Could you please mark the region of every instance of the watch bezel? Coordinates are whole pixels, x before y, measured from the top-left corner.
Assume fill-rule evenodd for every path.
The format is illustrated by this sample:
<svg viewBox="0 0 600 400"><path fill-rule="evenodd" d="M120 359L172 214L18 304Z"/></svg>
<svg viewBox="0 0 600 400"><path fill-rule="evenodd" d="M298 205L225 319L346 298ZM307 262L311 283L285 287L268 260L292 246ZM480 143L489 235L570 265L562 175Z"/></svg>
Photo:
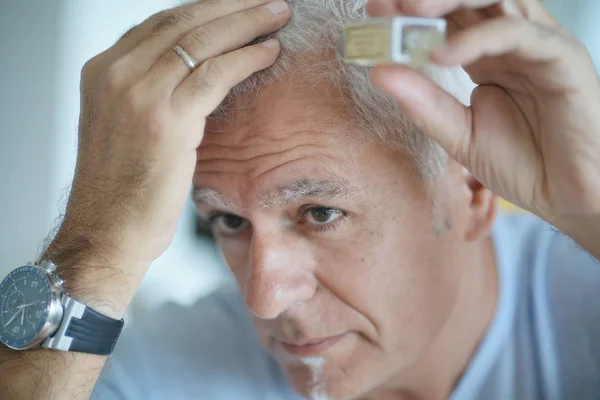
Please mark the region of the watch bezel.
<svg viewBox="0 0 600 400"><path fill-rule="evenodd" d="M58 283L57 277L49 273L44 269L37 265L26 265L13 270L3 281L11 278L11 276L32 268L41 273L47 281L50 292L50 299L45 309L46 315L46 319L42 327L37 333L35 337L30 341L21 345L17 345L6 343L14 340L7 340L0 331L0 343L14 350L26 350L41 346L42 342L53 335L58 329L62 320L63 314L63 307L61 301L62 294L64 291Z"/></svg>

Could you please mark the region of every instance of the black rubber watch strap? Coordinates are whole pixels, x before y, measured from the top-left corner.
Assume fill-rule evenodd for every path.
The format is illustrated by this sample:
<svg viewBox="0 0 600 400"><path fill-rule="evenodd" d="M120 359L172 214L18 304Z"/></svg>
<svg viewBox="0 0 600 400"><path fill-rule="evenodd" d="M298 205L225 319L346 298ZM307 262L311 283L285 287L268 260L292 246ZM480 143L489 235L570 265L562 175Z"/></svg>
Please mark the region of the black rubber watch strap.
<svg viewBox="0 0 600 400"><path fill-rule="evenodd" d="M102 355L110 355L113 351L122 330L124 322L123 319L116 320L98 313L90 308L86 307L81 319L73 318L66 330L65 335L72 338L72 341L68 351L82 352L86 353Z"/></svg>

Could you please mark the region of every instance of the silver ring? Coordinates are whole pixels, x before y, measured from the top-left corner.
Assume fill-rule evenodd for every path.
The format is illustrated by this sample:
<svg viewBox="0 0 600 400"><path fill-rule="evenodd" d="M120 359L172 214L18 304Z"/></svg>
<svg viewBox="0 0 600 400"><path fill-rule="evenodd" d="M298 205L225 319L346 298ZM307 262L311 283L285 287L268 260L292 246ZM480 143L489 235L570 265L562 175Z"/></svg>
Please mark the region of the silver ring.
<svg viewBox="0 0 600 400"><path fill-rule="evenodd" d="M190 56L191 55L180 46L178 45L177 45L173 47L173 51L180 57L189 68L192 72L193 71L197 68L199 64L194 58Z"/></svg>

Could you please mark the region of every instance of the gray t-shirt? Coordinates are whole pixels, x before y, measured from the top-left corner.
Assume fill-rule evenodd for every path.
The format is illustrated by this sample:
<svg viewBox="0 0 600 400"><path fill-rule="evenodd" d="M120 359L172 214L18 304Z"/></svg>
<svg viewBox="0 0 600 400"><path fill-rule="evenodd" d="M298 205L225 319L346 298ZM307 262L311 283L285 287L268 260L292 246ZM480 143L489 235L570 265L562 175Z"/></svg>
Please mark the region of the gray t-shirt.
<svg viewBox="0 0 600 400"><path fill-rule="evenodd" d="M473 359L451 395L452 400L563 399L600 399L600 263L550 226L530 216L501 216L495 223L493 235L499 272L500 295L495 316ZM290 400L301 399L289 387L275 362L261 349L240 296L234 288L227 287L189 308L171 303L125 330L94 391L93 399L121 399Z"/></svg>

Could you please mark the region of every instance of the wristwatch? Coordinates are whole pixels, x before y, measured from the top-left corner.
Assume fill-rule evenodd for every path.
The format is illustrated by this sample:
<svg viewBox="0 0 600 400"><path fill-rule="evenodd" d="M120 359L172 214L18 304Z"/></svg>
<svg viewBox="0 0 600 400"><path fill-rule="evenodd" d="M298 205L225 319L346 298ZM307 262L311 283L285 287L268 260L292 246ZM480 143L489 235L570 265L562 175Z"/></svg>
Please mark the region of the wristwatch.
<svg viewBox="0 0 600 400"><path fill-rule="evenodd" d="M0 342L11 349L18 350L25 350L41 347L50 349L104 355L111 354L122 330L124 321L111 318L96 311L72 298L63 288L63 281L56 273L56 265L48 261L43 261L38 265L33 263L13 270L0 284Z"/></svg>

